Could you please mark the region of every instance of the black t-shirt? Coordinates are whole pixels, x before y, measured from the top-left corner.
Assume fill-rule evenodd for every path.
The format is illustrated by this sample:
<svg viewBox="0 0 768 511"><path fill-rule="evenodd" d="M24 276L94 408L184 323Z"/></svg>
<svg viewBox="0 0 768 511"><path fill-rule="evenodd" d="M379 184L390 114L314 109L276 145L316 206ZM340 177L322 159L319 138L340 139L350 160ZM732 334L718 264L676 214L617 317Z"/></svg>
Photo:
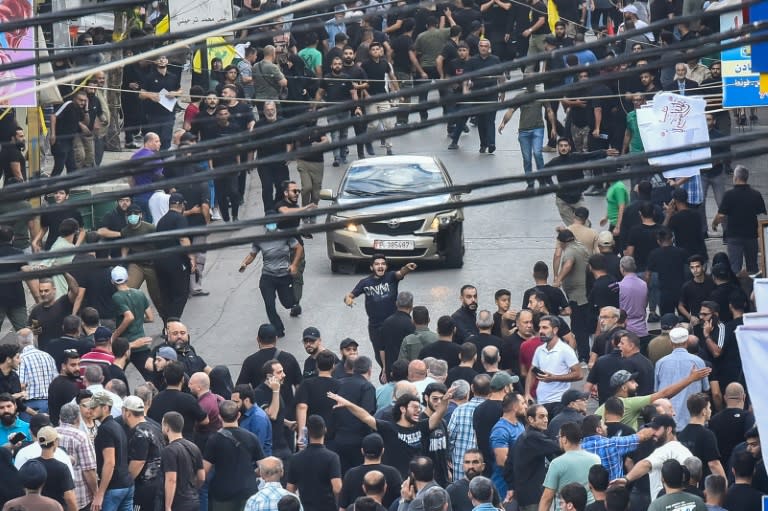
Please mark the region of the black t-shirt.
<svg viewBox="0 0 768 511"><path fill-rule="evenodd" d="M47 474L47 478L41 493L45 497L49 497L59 502L62 506L66 506L64 499L64 493L75 489L74 482L70 471L66 464L54 458L46 459L40 457L36 459L44 465Z"/></svg>
<svg viewBox="0 0 768 511"><path fill-rule="evenodd" d="M334 511L338 509L330 480L341 477L341 468L339 456L334 452L328 449L322 444L309 444L306 449L294 455L290 460L286 477L287 482L297 486L305 511Z"/></svg>
<svg viewBox="0 0 768 511"><path fill-rule="evenodd" d="M128 488L134 483L128 468L128 443L126 434L124 430L111 416L107 416L100 425L94 441L94 445L96 453L97 465L98 473L101 475L104 463L103 449L108 448L114 448L114 471L111 479L108 485L108 489L117 489Z"/></svg>
<svg viewBox="0 0 768 511"><path fill-rule="evenodd" d="M288 417L293 417L295 412L293 388L301 383L302 379L302 371L296 359L292 354L282 350L278 353L277 348L262 348L244 360L236 385L248 383L255 388L264 382L265 376L262 370L264 363L273 359L277 359L283 367L285 374L285 379L280 389L281 397L287 406L294 409L286 412Z"/></svg>
<svg viewBox="0 0 768 511"><path fill-rule="evenodd" d="M728 216L725 237L756 239L758 235L757 216L766 213L766 207L761 193L747 185L738 184L725 193L718 209L718 213Z"/></svg>
<svg viewBox="0 0 768 511"><path fill-rule="evenodd" d="M449 387L457 380L462 380L467 381L471 385L475 376L479 373L471 367L458 366L451 368L448 372L445 385Z"/></svg>
<svg viewBox="0 0 768 511"><path fill-rule="evenodd" d="M72 305L67 294L59 298L49 307L45 307L41 304L36 305L31 311L28 319L30 327L34 329L36 325L42 328L41 332L38 336L38 348L45 351L50 341L60 336L62 331L62 323L64 318L72 313Z"/></svg>
<svg viewBox="0 0 768 511"><path fill-rule="evenodd" d="M376 392L374 386L360 374L354 374L340 380L337 394L356 404L371 414L376 412ZM338 444L348 445L353 444L359 445L363 437L371 431L365 424L353 417L350 411L345 408L336 408L333 412L333 421L335 440Z"/></svg>
<svg viewBox="0 0 768 511"><path fill-rule="evenodd" d="M369 325L374 326L380 326L384 320L394 313L396 309L395 303L398 292L399 280L395 271L387 271L380 279L373 274L359 281L351 293L356 297L364 293L366 297L365 303L365 307L369 320Z"/></svg>
<svg viewBox="0 0 768 511"><path fill-rule="evenodd" d="M128 441L128 461L145 461L144 466L135 480L137 486L149 486L158 487L162 484L161 471L161 454L163 447L163 434L159 424L154 421L148 420L138 424L134 429L130 431Z"/></svg>
<svg viewBox="0 0 768 511"><path fill-rule="evenodd" d="M613 390L610 384L610 380L613 374L618 371L624 369L628 369L629 365L626 360L622 358L621 353L617 348L611 352L605 355L599 357L587 376L587 382L598 385L598 400L599 404L603 404L607 399L613 395Z"/></svg>
<svg viewBox="0 0 768 511"><path fill-rule="evenodd" d="M198 136L201 141L212 139L216 137L216 120L215 113L212 114L208 113L206 109L201 109L192 122L192 128L190 131Z"/></svg>
<svg viewBox="0 0 768 511"><path fill-rule="evenodd" d="M67 376L57 375L51 382L48 389L48 396L49 414L52 424L59 425L59 417L60 411L63 405L72 401L78 395L79 387L76 379Z"/></svg>
<svg viewBox="0 0 768 511"><path fill-rule="evenodd" d="M368 91L370 95L382 94L386 92L385 87L385 77L390 71L390 64L383 58L376 62L371 59L367 60L361 64L362 69L364 70L369 80L371 80Z"/></svg>
<svg viewBox="0 0 768 511"><path fill-rule="evenodd" d="M156 223L156 232L164 232L188 228L189 225L187 220L181 212L170 210ZM171 255L162 258L162 261L184 266L188 263L188 255L179 253ZM165 240L157 241L156 245L158 249L173 248L181 245L179 238L174 237ZM155 262L158 263L157 259Z"/></svg>
<svg viewBox="0 0 768 511"><path fill-rule="evenodd" d="M18 162L20 165L21 174L24 181L27 179L26 166L26 161L20 150L12 143L4 143L0 149L0 168L4 176L4 186L14 183L18 181L11 170L11 163Z"/></svg>
<svg viewBox="0 0 768 511"><path fill-rule="evenodd" d="M501 61L496 55L490 55L483 59L479 54L468 59L465 69L465 74L494 66L499 65ZM497 80L496 76L477 76L472 79L472 91L474 92L491 87L497 86ZM496 101L499 92L489 92L485 94L477 97L474 101ZM497 70L496 75L500 74Z"/></svg>
<svg viewBox="0 0 768 511"><path fill-rule="evenodd" d="M211 138L216 139L221 138L226 139L230 139L242 132L234 122L230 121L226 126L222 126L217 123L211 128ZM218 168L237 164L237 158L239 153L223 151L217 151L212 154L211 160L214 170ZM216 179L225 179L225 176L220 176ZM274 144L279 146L281 144Z"/></svg>
<svg viewBox="0 0 768 511"><path fill-rule="evenodd" d="M706 258L708 257L704 236L701 227L701 218L699 212L689 209L685 209L674 214L670 219L668 224L669 228L673 231L676 245L681 248L686 250L691 255L700 255Z"/></svg>
<svg viewBox="0 0 768 511"><path fill-rule="evenodd" d="M542 26L532 33L536 35L550 34L551 32L547 18L547 6L545 2L541 1L537 1L530 7L530 16L531 26L536 23L542 16L545 20Z"/></svg>
<svg viewBox="0 0 768 511"><path fill-rule="evenodd" d="M656 239L656 235L659 229L658 224L648 225L642 224L632 228L628 234L628 246L634 246L633 256L636 264L638 273L645 271L649 254L654 249L658 247Z"/></svg>
<svg viewBox="0 0 768 511"><path fill-rule="evenodd" d="M258 482L255 472L257 462L265 457L261 444L257 436L249 431L238 427L226 427L210 436L205 446L204 460L212 463L215 467L215 474L211 480L209 489L211 498L219 501L223 501L247 498L258 491Z"/></svg>
<svg viewBox="0 0 768 511"><path fill-rule="evenodd" d="M429 432L429 438L425 440L426 444L424 448L426 455L432 459L434 471L434 479L440 486L445 487L449 484L448 461L448 434L446 420L442 419L437 427ZM429 417L423 412L419 418L423 421L428 421Z"/></svg>
<svg viewBox="0 0 768 511"><path fill-rule="evenodd" d="M106 267L100 267L94 266L72 271L71 273L79 285L81 289L85 289L85 293L81 309L85 307L94 307L99 313L99 317L103 319L114 319L117 315L117 309L112 297L115 292L115 287L111 280L110 268ZM96 261L96 257L86 253L76 254L73 259L73 263L82 262L91 262Z"/></svg>
<svg viewBox="0 0 768 511"><path fill-rule="evenodd" d="M255 120L252 107L245 103L240 101L235 106L227 106L230 113L230 123L234 123L237 128L242 132L247 130L247 124Z"/></svg>
<svg viewBox="0 0 768 511"><path fill-rule="evenodd" d="M631 436L637 432L631 427L627 425L620 422L606 422L606 436L609 438L627 436Z"/></svg>
<svg viewBox="0 0 768 511"><path fill-rule="evenodd" d="M691 315L698 315L702 302L709 299L710 295L715 287L714 281L709 276L705 276L704 282L699 283L692 279L684 283L681 290L681 296L680 301Z"/></svg>
<svg viewBox="0 0 768 511"><path fill-rule="evenodd" d="M167 389L160 392L153 400L148 416L157 422L161 422L164 414L169 411L175 411L181 414L184 418L184 425L182 433L184 437L191 440L193 437L193 430L196 423L205 419L207 416L206 412L201 408L196 398L190 394L185 393L175 389Z"/></svg>
<svg viewBox="0 0 768 511"><path fill-rule="evenodd" d="M423 360L424 358L431 357L446 361L450 369L459 365L460 361L460 355L461 349L459 345L451 341L445 341L439 340L426 346L419 352L418 358Z"/></svg>
<svg viewBox="0 0 768 511"><path fill-rule="evenodd" d="M735 447L744 441L744 435L755 425L755 418L752 412L736 408L727 408L711 417L708 426L711 431L715 434L723 463L730 459Z"/></svg>
<svg viewBox="0 0 768 511"><path fill-rule="evenodd" d="M545 304L547 308L552 314L559 315L564 308L568 307L568 302L565 295L561 289L547 284L542 285L537 285L528 289L524 292L522 308L527 309L530 296L536 291L541 291L546 295Z"/></svg>
<svg viewBox="0 0 768 511"><path fill-rule="evenodd" d="M382 499L382 504L388 508L394 501L400 497L400 489L402 482L402 477L399 471L391 466L383 464L364 464L350 469L345 474L343 480L342 488L339 498L339 507L346 508L354 503L357 498L365 495L363 491L363 481L366 474L372 471L378 471L384 474L387 486L385 493Z"/></svg>
<svg viewBox="0 0 768 511"><path fill-rule="evenodd" d="M402 34L393 38L390 43L393 51L392 65L395 72L405 73L410 74L412 69L412 64L410 60L410 52L413 48L414 42L411 36L406 34Z"/></svg>
<svg viewBox="0 0 768 511"><path fill-rule="evenodd" d="M381 324L380 335L381 347L385 353L387 370L391 373L392 366L399 356L401 346L404 338L409 335L415 332L415 327L409 314L401 311L396 311Z"/></svg>
<svg viewBox="0 0 768 511"><path fill-rule="evenodd" d="M186 511L199 508L198 488L196 484L198 471L203 468L203 459L198 447L189 440L183 438L170 443L161 453L161 464L163 474L170 473L176 473L176 488L171 511Z"/></svg>
<svg viewBox="0 0 768 511"><path fill-rule="evenodd" d="M207 182L203 181L198 183L192 183L178 186L176 190L184 196L186 209L189 209L206 204L210 205L210 190ZM185 216L189 227L206 226L204 215L201 213Z"/></svg>
<svg viewBox="0 0 768 511"><path fill-rule="evenodd" d="M484 459L490 460L494 458L490 446L490 435L493 427L502 415L502 401L489 399L480 404L475 410L473 416L473 424L477 441L478 448L483 453ZM492 468L490 463L486 463L486 469L484 475L490 476Z"/></svg>
<svg viewBox="0 0 768 511"><path fill-rule="evenodd" d="M428 420L422 420L411 427L403 427L399 424L376 420L376 431L382 436L384 443L384 452L382 461L398 470L402 478L407 478L409 474L409 463L415 456L426 455L425 443L430 433Z"/></svg>
<svg viewBox="0 0 768 511"><path fill-rule="evenodd" d="M502 340L494 335L479 333L479 334L468 339L471 342L476 345L477 353L477 359L474 366L474 369L479 372L485 371L481 360L481 354L483 349L488 346L494 346L501 351Z"/></svg>
<svg viewBox="0 0 768 511"><path fill-rule="evenodd" d="M44 245L44 250L49 251L59 236L59 228L62 221L69 218L76 219L81 229L84 224L82 216L76 208L72 207L57 211L48 212L40 214L40 224L42 228L46 228L48 229L46 241Z"/></svg>
<svg viewBox="0 0 768 511"><path fill-rule="evenodd" d="M325 98L326 102L334 102L347 101L351 100L352 80L343 70L338 76L330 72L320 84L320 88L324 89L326 93Z"/></svg>
<svg viewBox="0 0 768 511"><path fill-rule="evenodd" d="M526 339L523 338L516 332L511 335L503 338L502 341L500 351L500 368L503 370L511 370L516 374L520 374L519 361L519 357L520 347ZM471 379L467 381L471 383Z"/></svg>
<svg viewBox="0 0 768 511"><path fill-rule="evenodd" d="M730 298L732 294L744 294L743 290L738 286L730 281L719 285L715 285L709 296L709 300L717 302L720 308L720 320L724 323L731 321L733 317L729 307Z"/></svg>
<svg viewBox="0 0 768 511"><path fill-rule="evenodd" d="M297 404L305 404L308 406L307 415L321 415L325 421L329 433L333 431L333 426L332 422L334 401L327 397L328 392L337 393L339 388L339 381L331 377L326 377L317 376L304 379L297 389L295 400Z"/></svg>
<svg viewBox="0 0 768 511"><path fill-rule="evenodd" d="M762 495L759 491L747 484L734 484L729 487L726 494L723 506L728 506L724 509L735 510L757 510L762 509Z"/></svg>
<svg viewBox="0 0 768 511"><path fill-rule="evenodd" d="M302 379L305 380L309 378L316 377L319 375L319 371L317 367L317 362L315 358L310 356L304 361L303 368ZM334 353L334 368L340 362L338 358Z"/></svg>
<svg viewBox="0 0 768 511"><path fill-rule="evenodd" d="M683 430L678 433L678 438L679 442L689 449L693 455L697 457L701 460L703 468L702 480L711 473L708 463L720 459L720 454L717 443L717 439L714 433L702 425L689 423Z"/></svg>
<svg viewBox="0 0 768 511"><path fill-rule="evenodd" d="M286 152L286 145L283 143L275 143L271 144L266 144L262 145L257 148L257 154L258 158L266 158L268 157L282 154ZM265 118L263 118L256 122L254 129L260 129L265 128L269 130L269 135L263 135L274 137L282 135L285 129L277 126L282 119L279 116L276 120L271 122ZM272 163L268 165L276 165L280 163Z"/></svg>
<svg viewBox="0 0 768 511"><path fill-rule="evenodd" d="M84 121L85 111L72 101L67 101L55 112L56 120L55 135L60 139L66 139L71 142L74 135L80 132L79 122Z"/></svg>
<svg viewBox="0 0 768 511"><path fill-rule="evenodd" d="M629 365L629 371L633 373L638 373L637 381L638 385L637 391L637 395L651 395L654 391L654 364L645 356L640 353L636 353L629 357L625 357L624 359Z"/></svg>
<svg viewBox="0 0 768 511"><path fill-rule="evenodd" d="M104 227L115 232L120 233L127 225L126 213L116 208L107 213L102 218L99 227ZM110 250L110 255L113 259L121 256L121 249L118 247ZM110 241L115 241L121 238L121 235L116 238L110 238Z"/></svg>
<svg viewBox="0 0 768 511"><path fill-rule="evenodd" d="M181 89L180 77L176 74L170 71L166 71L164 75L160 74L156 69L152 69L144 78L141 84L141 88L146 91L159 93L162 89L171 92ZM152 117L169 117L174 115L173 112L168 111L165 107L154 101L149 100L145 100L142 105L146 114Z"/></svg>
<svg viewBox="0 0 768 511"><path fill-rule="evenodd" d="M670 245L657 247L650 252L647 262L647 270L651 272L657 272L659 275L659 288L664 293L671 293L675 296L678 295L685 279L685 268L687 264L688 254L684 249Z"/></svg>
<svg viewBox="0 0 768 511"><path fill-rule="evenodd" d="M286 417L286 404L281 394L278 412L275 420L270 419L272 427L272 444L273 454L288 450L288 442L285 433L284 420ZM255 396L255 404L266 411L269 407L271 403L273 392L266 384L263 383L254 388Z"/></svg>
<svg viewBox="0 0 768 511"><path fill-rule="evenodd" d="M738 326L743 325L743 316L732 320L725 325L724 340L720 357L716 361L717 373L716 377L720 383L721 388L725 388L729 383L741 380L743 367L741 361L740 352L735 333Z"/></svg>
<svg viewBox="0 0 768 511"><path fill-rule="evenodd" d="M13 282L0 283L0 307L26 307L26 303L25 292L21 281ZM0 246L0 258L4 257L17 256L22 255L23 251L14 247L9 243L2 243ZM20 271L24 263L0 263L0 274L13 273Z"/></svg>
<svg viewBox="0 0 768 511"><path fill-rule="evenodd" d="M608 306L619 307L619 295L615 287L616 279L611 275L606 274L594 280L591 290L588 296L588 300L593 309L593 313L597 315L601 308Z"/></svg>

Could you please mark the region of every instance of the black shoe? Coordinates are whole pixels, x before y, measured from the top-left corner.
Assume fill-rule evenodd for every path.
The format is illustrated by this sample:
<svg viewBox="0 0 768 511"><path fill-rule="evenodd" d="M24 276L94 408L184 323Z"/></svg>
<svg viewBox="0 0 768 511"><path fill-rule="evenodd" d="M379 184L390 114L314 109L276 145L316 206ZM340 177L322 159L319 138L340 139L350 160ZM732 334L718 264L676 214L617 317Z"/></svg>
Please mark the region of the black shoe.
<svg viewBox="0 0 768 511"><path fill-rule="evenodd" d="M425 121L428 120L428 113L426 112L421 112L420 115L420 119L421 121Z"/></svg>
<svg viewBox="0 0 768 511"><path fill-rule="evenodd" d="M526 190L531 190L535 188L535 185L532 183L528 183L526 187Z"/></svg>
<svg viewBox="0 0 768 511"><path fill-rule="evenodd" d="M647 321L651 323L659 322L660 321L660 317L654 312L652 312L648 315L648 319Z"/></svg>
<svg viewBox="0 0 768 511"><path fill-rule="evenodd" d="M305 239L313 239L314 237L312 233L302 233L301 236Z"/></svg>
<svg viewBox="0 0 768 511"><path fill-rule="evenodd" d="M210 292L200 289L201 290L196 290L191 292L190 295L194 297L203 296L209 296L210 294Z"/></svg>
<svg viewBox="0 0 768 511"><path fill-rule="evenodd" d="M372 156L376 155L375 154L373 147L371 143L366 143L365 146L366 151L368 155Z"/></svg>
<svg viewBox="0 0 768 511"><path fill-rule="evenodd" d="M464 132L462 133L468 133L470 132L470 128L469 127L465 125L462 131Z"/></svg>
<svg viewBox="0 0 768 511"><path fill-rule="evenodd" d="M489 145L488 148L488 153L491 154L495 152L496 148L496 146L494 145Z"/></svg>
<svg viewBox="0 0 768 511"><path fill-rule="evenodd" d="M386 155L388 156L392 156L393 154L393 150L391 146L388 146L386 149Z"/></svg>
<svg viewBox="0 0 768 511"><path fill-rule="evenodd" d="M334 159L332 165L334 167L339 167L340 165L339 161L338 159Z"/></svg>
<svg viewBox="0 0 768 511"><path fill-rule="evenodd" d="M296 305L291 308L290 315L292 317L297 317L301 315L302 311L302 307L300 305Z"/></svg>
<svg viewBox="0 0 768 511"><path fill-rule="evenodd" d="M458 150L459 148L458 144L454 143L452 143L446 148L449 150Z"/></svg>
<svg viewBox="0 0 768 511"><path fill-rule="evenodd" d="M479 152L482 153L486 153L486 146L480 146Z"/></svg>

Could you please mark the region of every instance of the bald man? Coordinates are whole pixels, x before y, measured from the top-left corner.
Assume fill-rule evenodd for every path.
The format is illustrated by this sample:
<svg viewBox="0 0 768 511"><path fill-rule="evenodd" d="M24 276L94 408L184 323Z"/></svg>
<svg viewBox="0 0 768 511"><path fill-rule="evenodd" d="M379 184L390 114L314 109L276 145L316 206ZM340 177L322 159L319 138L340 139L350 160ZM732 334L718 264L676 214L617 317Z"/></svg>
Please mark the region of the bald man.
<svg viewBox="0 0 768 511"><path fill-rule="evenodd" d="M658 414L663 415L668 415L674 418L676 414L673 406L670 400L665 398L661 398L656 400L652 403L656 410Z"/></svg>
<svg viewBox="0 0 768 511"><path fill-rule="evenodd" d="M197 434L195 438L196 443L203 453L205 451L205 445L209 436L215 433L222 428L223 423L219 413L219 403L224 400L222 397L212 393L210 390L210 380L208 376L205 372L198 372L191 375L188 385L191 394L196 397L200 406L208 417L208 423L204 425L198 425Z"/></svg>
<svg viewBox="0 0 768 511"><path fill-rule="evenodd" d="M283 463L278 457L268 457L258 461L260 477L265 481L263 487L255 494L249 498L245 505L244 509L250 511L254 510L267 509L273 510L277 509L277 505L281 498L286 495L295 495L283 488L280 482L283 475Z"/></svg>
<svg viewBox="0 0 768 511"><path fill-rule="evenodd" d="M425 362L417 359L410 362L408 368L408 381L414 384L420 397L428 385L436 381L432 378L428 377L428 368Z"/></svg>
<svg viewBox="0 0 768 511"><path fill-rule="evenodd" d="M736 381L727 385L724 393L725 409L711 417L709 424L709 428L717 438L722 460L728 460L735 446L743 442L745 433L752 428L755 422L753 413L745 409L746 394L742 385Z"/></svg>
<svg viewBox="0 0 768 511"><path fill-rule="evenodd" d="M185 324L177 320L169 320L166 325L167 333L167 339L165 344L161 344L157 346L152 350L152 354L146 361L144 367L145 371L150 375L158 370L155 363L155 358L159 349L164 346L169 346L175 350L177 354L177 360L185 366L185 373L188 375L201 371L209 374L213 369L196 353L195 349L191 346L189 330Z"/></svg>

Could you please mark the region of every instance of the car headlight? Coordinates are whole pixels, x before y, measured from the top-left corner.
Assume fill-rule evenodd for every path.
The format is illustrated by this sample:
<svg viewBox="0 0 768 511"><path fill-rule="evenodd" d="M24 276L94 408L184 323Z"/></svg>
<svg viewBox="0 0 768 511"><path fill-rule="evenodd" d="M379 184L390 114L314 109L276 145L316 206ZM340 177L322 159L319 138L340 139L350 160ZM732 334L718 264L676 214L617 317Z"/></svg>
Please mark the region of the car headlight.
<svg viewBox="0 0 768 511"><path fill-rule="evenodd" d="M451 213L443 214L436 215L431 224L429 230L432 231L438 231L441 227L445 227L455 221L456 217L456 212Z"/></svg>
<svg viewBox="0 0 768 511"><path fill-rule="evenodd" d="M331 216L329 220L331 223L344 222L347 224L341 229L351 232L358 232L359 230L357 225L348 219L344 217L338 216Z"/></svg>

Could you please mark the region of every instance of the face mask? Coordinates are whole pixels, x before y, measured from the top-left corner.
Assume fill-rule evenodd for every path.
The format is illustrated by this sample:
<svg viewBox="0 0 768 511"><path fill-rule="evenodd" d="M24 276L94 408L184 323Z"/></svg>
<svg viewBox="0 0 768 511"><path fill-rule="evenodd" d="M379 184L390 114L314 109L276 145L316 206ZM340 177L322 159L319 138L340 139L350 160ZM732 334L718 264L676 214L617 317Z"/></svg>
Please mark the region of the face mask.
<svg viewBox="0 0 768 511"><path fill-rule="evenodd" d="M138 225L140 221L140 215L134 214L132 214L127 216L127 220L129 224L134 225Z"/></svg>
<svg viewBox="0 0 768 511"><path fill-rule="evenodd" d="M267 223L265 227L267 231L272 232L277 230L277 224L275 223Z"/></svg>

